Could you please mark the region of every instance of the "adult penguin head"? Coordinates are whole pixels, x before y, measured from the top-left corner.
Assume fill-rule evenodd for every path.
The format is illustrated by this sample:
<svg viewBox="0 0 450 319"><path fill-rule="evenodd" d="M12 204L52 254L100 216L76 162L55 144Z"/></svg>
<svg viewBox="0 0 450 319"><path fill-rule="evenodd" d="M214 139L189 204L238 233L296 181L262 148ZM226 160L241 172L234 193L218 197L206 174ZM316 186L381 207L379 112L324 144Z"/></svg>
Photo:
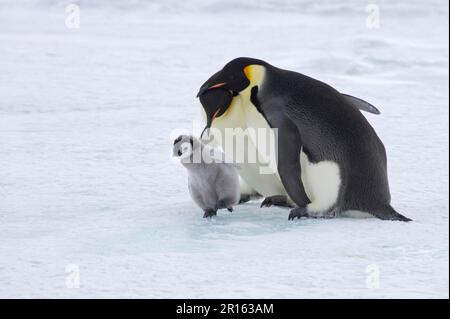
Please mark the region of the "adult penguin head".
<svg viewBox="0 0 450 319"><path fill-rule="evenodd" d="M200 99L203 108L206 114L206 125L201 135L202 136L205 131L210 128L214 120L215 119L223 115L231 104L233 97L237 96L248 87L251 83L246 67L250 65L267 65L264 61L256 59L242 57L233 60L226 64L223 68L208 79L201 87L197 95Z"/></svg>

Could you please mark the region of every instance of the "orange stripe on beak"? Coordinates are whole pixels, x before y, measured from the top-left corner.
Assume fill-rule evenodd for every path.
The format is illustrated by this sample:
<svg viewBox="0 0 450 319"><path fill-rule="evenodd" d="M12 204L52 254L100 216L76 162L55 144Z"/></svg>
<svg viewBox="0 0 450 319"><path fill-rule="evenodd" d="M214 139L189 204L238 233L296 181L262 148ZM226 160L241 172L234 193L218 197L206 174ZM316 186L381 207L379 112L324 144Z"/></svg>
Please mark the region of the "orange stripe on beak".
<svg viewBox="0 0 450 319"><path fill-rule="evenodd" d="M218 88L226 84L225 82L221 82L223 83L219 83L214 85L210 87L209 88L209 89Z"/></svg>
<svg viewBox="0 0 450 319"><path fill-rule="evenodd" d="M211 121L212 122L220 111L221 109L220 107L214 114Z"/></svg>

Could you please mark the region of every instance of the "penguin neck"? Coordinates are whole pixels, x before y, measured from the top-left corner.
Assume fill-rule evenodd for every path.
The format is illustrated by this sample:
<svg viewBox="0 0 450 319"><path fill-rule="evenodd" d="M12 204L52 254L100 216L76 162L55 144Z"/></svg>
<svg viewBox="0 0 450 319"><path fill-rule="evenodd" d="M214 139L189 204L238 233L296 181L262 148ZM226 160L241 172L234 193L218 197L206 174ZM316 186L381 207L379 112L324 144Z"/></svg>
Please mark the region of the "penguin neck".
<svg viewBox="0 0 450 319"><path fill-rule="evenodd" d="M266 73L266 67L262 65L254 64L250 65L249 65L244 68L244 72L246 76L250 82L246 89L241 92L240 93L243 99L248 100L250 100L251 92L252 88L256 86L261 87L265 79Z"/></svg>

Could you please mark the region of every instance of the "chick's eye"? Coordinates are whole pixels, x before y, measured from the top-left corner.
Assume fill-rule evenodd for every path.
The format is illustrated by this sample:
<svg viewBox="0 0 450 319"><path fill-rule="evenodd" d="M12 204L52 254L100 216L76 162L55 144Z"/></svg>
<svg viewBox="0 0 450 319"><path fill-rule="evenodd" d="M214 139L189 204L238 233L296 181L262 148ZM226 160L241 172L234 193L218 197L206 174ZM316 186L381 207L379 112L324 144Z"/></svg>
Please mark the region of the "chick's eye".
<svg viewBox="0 0 450 319"><path fill-rule="evenodd" d="M181 150L178 150L178 156L181 156L182 154Z"/></svg>

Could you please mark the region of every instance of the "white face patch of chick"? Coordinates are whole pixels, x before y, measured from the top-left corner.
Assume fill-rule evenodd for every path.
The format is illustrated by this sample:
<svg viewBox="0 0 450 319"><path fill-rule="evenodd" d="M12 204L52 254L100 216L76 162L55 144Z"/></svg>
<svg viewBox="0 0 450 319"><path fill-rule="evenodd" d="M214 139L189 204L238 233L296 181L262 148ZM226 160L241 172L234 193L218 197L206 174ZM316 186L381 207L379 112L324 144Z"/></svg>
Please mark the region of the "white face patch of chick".
<svg viewBox="0 0 450 319"><path fill-rule="evenodd" d="M180 149L181 153L180 158L183 159L189 157L192 153L192 147L190 142L183 142L180 146L179 151Z"/></svg>

